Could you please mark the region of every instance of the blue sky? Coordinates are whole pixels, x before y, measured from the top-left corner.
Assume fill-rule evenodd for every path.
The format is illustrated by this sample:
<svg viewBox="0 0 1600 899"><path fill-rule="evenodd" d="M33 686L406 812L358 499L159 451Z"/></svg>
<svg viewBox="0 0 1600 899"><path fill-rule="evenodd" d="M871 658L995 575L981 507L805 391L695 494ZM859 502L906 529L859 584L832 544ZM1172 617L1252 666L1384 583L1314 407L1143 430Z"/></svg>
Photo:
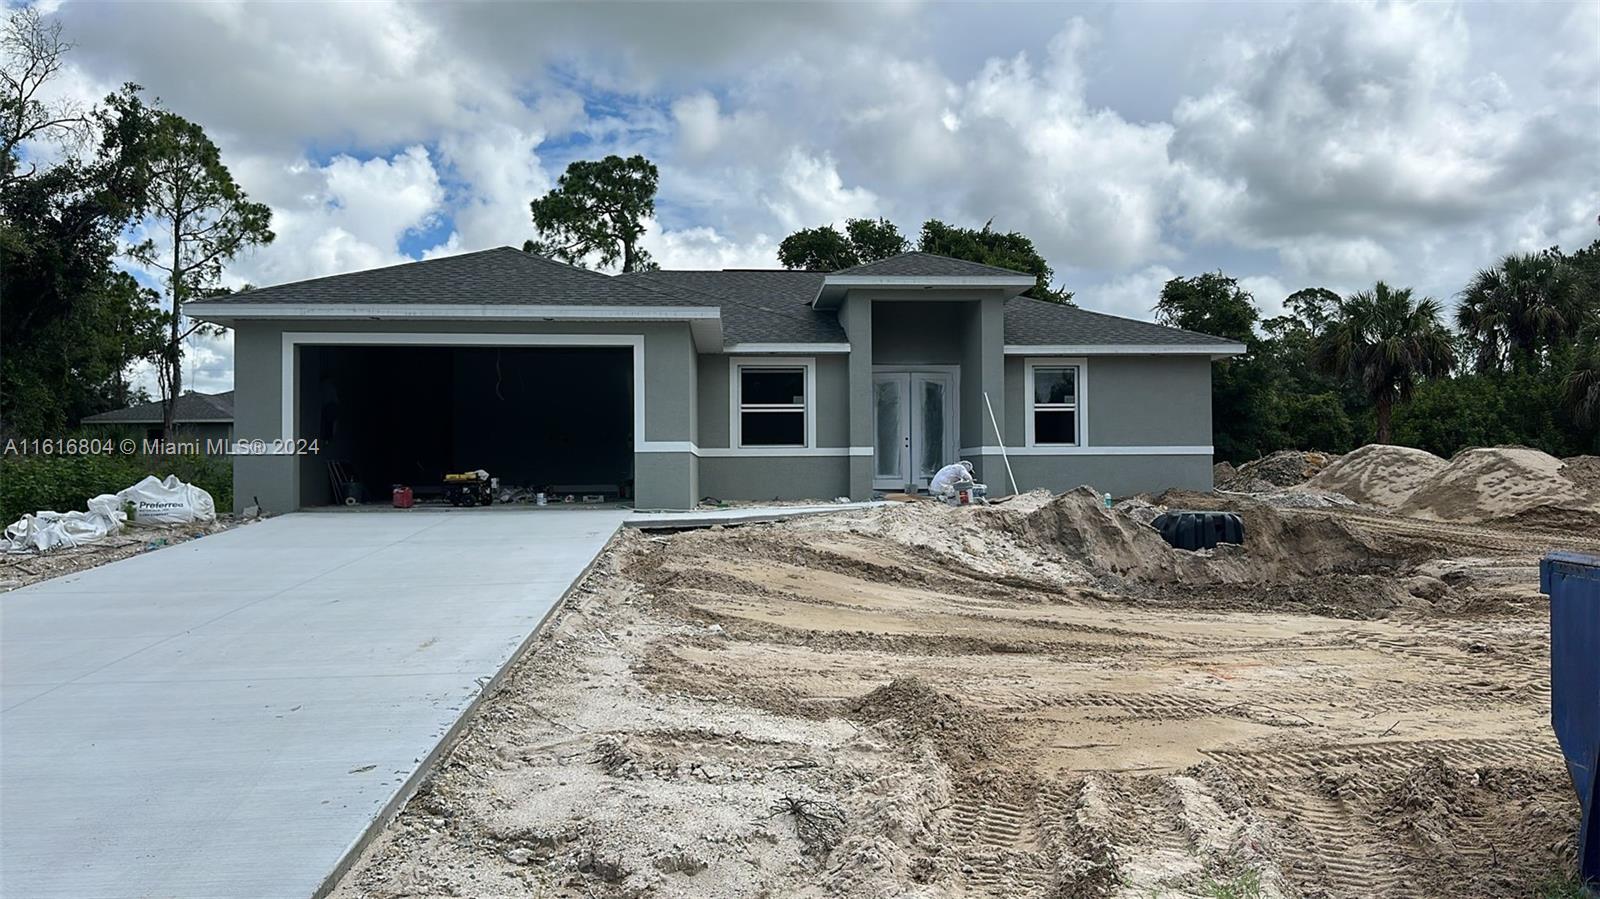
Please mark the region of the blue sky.
<svg viewBox="0 0 1600 899"><path fill-rule="evenodd" d="M775 266L775 244L792 230L862 215L886 215L911 234L926 217L1027 232L1085 307L1146 318L1165 279L1219 268L1243 280L1270 314L1289 291L1313 284L1351 291L1380 278L1448 299L1478 267L1505 253L1599 238L1600 3L1489 4L714 4L90 3L68 0L46 7L75 45L58 91L87 102L131 79L209 131L250 196L272 205L278 241L231 264L230 283L273 283L522 241L531 234L526 203L548 189L570 159L641 151L662 168L661 194L647 245L665 267ZM202 390L231 385L231 344L225 339L195 346L192 381Z"/></svg>

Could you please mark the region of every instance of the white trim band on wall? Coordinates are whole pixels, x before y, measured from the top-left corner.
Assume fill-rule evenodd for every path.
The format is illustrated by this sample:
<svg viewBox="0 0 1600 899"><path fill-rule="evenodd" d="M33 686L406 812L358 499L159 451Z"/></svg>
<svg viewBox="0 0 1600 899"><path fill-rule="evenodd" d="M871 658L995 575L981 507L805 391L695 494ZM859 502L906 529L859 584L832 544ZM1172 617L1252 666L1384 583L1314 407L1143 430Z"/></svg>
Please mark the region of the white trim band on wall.
<svg viewBox="0 0 1600 899"><path fill-rule="evenodd" d="M788 458L811 457L871 457L874 451L872 447L751 447L747 448L729 447L699 447L691 441L648 441L635 449L635 453L687 453L700 458Z"/></svg>
<svg viewBox="0 0 1600 899"><path fill-rule="evenodd" d="M959 451L962 456L1008 454L1012 456L1067 456L1071 455L1094 456L1211 456L1215 453L1213 446L1178 446L1157 445L1153 446L1078 446L1001 447L997 446L963 447Z"/></svg>

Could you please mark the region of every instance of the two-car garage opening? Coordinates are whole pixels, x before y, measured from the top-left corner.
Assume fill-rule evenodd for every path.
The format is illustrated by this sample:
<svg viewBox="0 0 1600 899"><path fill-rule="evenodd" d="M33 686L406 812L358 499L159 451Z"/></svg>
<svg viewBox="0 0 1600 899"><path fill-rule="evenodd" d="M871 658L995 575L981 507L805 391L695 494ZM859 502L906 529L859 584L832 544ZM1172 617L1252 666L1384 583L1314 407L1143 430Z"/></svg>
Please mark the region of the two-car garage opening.
<svg viewBox="0 0 1600 899"><path fill-rule="evenodd" d="M317 440L318 452L300 458L300 497L302 508L340 503L342 487L355 495L358 502L388 504L394 485L410 486L420 502L443 498L445 474L483 469L499 481L499 493L526 502L538 491L550 493L558 501L568 495L632 499L634 430L633 355L630 347L300 345L296 437Z"/></svg>

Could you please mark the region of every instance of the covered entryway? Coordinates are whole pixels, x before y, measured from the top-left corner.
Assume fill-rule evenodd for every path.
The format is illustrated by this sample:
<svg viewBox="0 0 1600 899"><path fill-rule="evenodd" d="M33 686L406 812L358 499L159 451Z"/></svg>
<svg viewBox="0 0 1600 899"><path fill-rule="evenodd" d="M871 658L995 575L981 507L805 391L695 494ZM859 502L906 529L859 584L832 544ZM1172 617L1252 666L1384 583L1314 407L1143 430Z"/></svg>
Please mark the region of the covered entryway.
<svg viewBox="0 0 1600 899"><path fill-rule="evenodd" d="M442 497L445 474L482 469L498 479L501 488L522 499L537 491L627 501L633 496L635 426L633 350L626 346L381 345L320 343L299 346L296 437L317 442L317 453L300 458L300 505L305 508L343 502L348 491L359 502L388 503L393 485L409 485L421 501Z"/></svg>
<svg viewBox="0 0 1600 899"><path fill-rule="evenodd" d="M874 489L892 491L926 489L935 472L955 459L957 446L956 413L958 369L954 366L931 366L915 367L874 366L873 379L874 449Z"/></svg>

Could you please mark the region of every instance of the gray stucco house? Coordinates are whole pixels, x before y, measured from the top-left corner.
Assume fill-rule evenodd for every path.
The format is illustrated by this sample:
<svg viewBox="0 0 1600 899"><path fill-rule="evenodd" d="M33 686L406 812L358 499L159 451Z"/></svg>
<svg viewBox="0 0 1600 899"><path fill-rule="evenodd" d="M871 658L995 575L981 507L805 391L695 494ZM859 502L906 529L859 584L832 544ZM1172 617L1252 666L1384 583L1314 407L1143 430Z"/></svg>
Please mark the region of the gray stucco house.
<svg viewBox="0 0 1600 899"><path fill-rule="evenodd" d="M609 276L507 248L495 249L270 287L188 305L190 315L235 329L235 436L263 443L235 460L235 496L277 511L330 503L329 461L339 461L379 499L392 483L432 485L447 471L483 468L510 484L620 496L643 508L687 508L701 499L868 498L875 492L921 486L947 461L970 459L996 496L1012 492L1001 449L1008 453L1018 489L1092 486L1115 495L1172 487L1211 487L1211 362L1245 349L1219 338L1022 297L1032 275L914 252L830 274L788 271L658 271ZM315 439L317 453L290 452Z"/></svg>
<svg viewBox="0 0 1600 899"><path fill-rule="evenodd" d="M210 394L191 391L179 395L174 403L174 422L178 440L198 442L203 448L225 445L233 436L233 391ZM146 438L161 438L164 419L162 401L151 401L82 418L81 424L92 427L103 427L142 431Z"/></svg>

